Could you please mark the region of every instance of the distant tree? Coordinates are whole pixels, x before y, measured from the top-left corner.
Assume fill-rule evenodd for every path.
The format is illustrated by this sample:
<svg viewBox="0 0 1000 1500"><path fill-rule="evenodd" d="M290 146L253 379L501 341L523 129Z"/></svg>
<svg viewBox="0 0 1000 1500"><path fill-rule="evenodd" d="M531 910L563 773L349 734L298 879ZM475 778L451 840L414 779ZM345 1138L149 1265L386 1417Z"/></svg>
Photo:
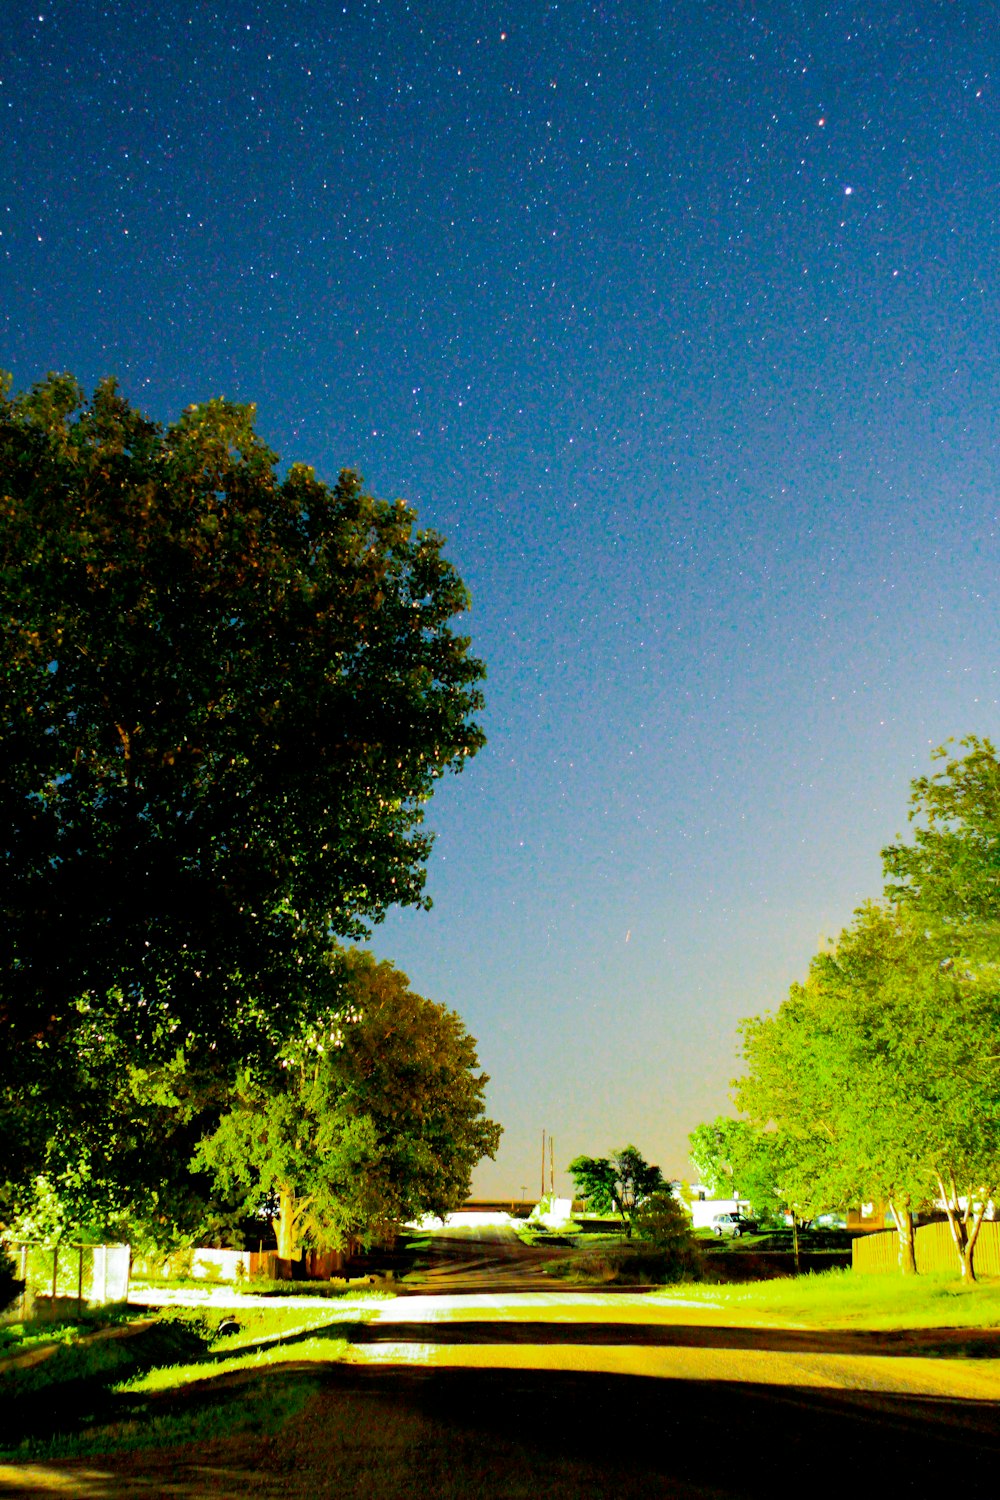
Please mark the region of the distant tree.
<svg viewBox="0 0 1000 1500"><path fill-rule="evenodd" d="M250 1207L272 1194L278 1204L278 1254L293 1259L302 1244L334 1249L352 1235L369 1244L409 1219L429 1212L442 1217L466 1200L473 1166L496 1151L501 1131L484 1113L485 1075L480 1072L474 1043L457 1014L414 993L401 971L364 953L348 952L336 962L342 1002L321 1027L314 1025L285 1047L269 1071L258 1066L245 1073L233 1103L196 1152L196 1164L212 1170L223 1193L242 1189Z"/></svg>
<svg viewBox="0 0 1000 1500"><path fill-rule="evenodd" d="M615 1213L620 1217L626 1237L630 1237L637 1208L655 1192L668 1186L658 1166L648 1164L632 1144L611 1153L609 1158L576 1157L569 1165L568 1170L574 1181L576 1194L599 1214Z"/></svg>
<svg viewBox="0 0 1000 1500"><path fill-rule="evenodd" d="M58 1079L55 1049L89 1026L116 1035L143 1066L173 1056L178 1046L243 1056L295 1030L300 1017L330 1002L324 959L332 936L358 937L393 904L421 905L430 838L421 828L424 805L443 772L459 769L484 741L471 716L480 706L482 667L449 622L469 605L467 592L433 532L416 530L411 508L374 500L349 470L331 488L298 463L279 478L276 458L254 431L254 409L217 400L189 407L166 429L140 415L107 380L88 403L71 376L53 376L13 400L0 388L0 985L1 1069L16 1080L23 1052Z"/></svg>
<svg viewBox="0 0 1000 1500"><path fill-rule="evenodd" d="M736 1196L729 1146L729 1127L737 1123L721 1116L712 1121L699 1124L689 1134L690 1160L695 1169L700 1185L714 1198Z"/></svg>

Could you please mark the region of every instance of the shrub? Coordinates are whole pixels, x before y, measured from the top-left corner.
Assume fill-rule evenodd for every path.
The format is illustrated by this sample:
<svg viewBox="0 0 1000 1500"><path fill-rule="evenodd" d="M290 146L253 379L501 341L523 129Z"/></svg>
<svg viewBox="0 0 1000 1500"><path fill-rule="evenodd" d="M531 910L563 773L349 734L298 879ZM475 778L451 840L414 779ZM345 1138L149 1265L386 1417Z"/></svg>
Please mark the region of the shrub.
<svg viewBox="0 0 1000 1500"><path fill-rule="evenodd" d="M638 1209L634 1222L634 1235L656 1252L656 1257L666 1281L699 1279L702 1273L701 1258L691 1227L691 1221L681 1204L667 1191L651 1194Z"/></svg>

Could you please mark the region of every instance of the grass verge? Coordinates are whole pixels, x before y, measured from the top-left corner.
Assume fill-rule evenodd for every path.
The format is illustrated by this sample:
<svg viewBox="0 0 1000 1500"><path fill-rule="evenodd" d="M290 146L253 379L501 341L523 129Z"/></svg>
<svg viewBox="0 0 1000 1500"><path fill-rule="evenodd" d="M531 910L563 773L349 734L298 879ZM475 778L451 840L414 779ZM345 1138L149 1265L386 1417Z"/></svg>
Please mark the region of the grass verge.
<svg viewBox="0 0 1000 1500"><path fill-rule="evenodd" d="M385 1299L395 1296L391 1284L376 1284L367 1278L310 1280L277 1280L259 1278L225 1281L219 1279L186 1277L172 1278L143 1277L133 1279L132 1288L136 1293L166 1291L194 1291L209 1294L215 1291L236 1292L242 1296L277 1297L304 1297L334 1300Z"/></svg>
<svg viewBox="0 0 1000 1500"><path fill-rule="evenodd" d="M10 1323L0 1327L0 1361L55 1343L72 1343L97 1331L126 1324L149 1315L145 1309L116 1304L85 1311L71 1319L38 1319L23 1323Z"/></svg>
<svg viewBox="0 0 1000 1500"><path fill-rule="evenodd" d="M325 1308L275 1308L266 1306L243 1309L235 1316L173 1310L128 1337L61 1344L42 1363L0 1371L0 1457L10 1460L75 1456L193 1441L240 1431L274 1431L307 1400L314 1384L301 1366L341 1360L361 1319L335 1317ZM284 1380L271 1384L266 1378L278 1366L295 1367Z"/></svg>
<svg viewBox="0 0 1000 1500"><path fill-rule="evenodd" d="M773 1317L815 1327L883 1330L913 1328L990 1328L1000 1326L1000 1278L967 1285L948 1275L898 1276L862 1276L849 1270L832 1270L799 1277L747 1283L685 1285L661 1290L666 1293L679 1291L685 1299L764 1318Z"/></svg>

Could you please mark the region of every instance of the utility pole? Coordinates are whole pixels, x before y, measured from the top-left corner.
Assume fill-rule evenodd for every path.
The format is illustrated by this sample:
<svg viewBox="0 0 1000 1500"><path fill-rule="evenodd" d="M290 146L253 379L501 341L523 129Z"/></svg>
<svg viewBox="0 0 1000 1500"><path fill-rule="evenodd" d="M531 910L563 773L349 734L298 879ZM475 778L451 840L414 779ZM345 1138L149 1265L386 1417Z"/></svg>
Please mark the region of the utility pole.
<svg viewBox="0 0 1000 1500"><path fill-rule="evenodd" d="M550 1178L550 1195L554 1200L554 1139L550 1133L549 1140L549 1156Z"/></svg>
<svg viewBox="0 0 1000 1500"><path fill-rule="evenodd" d="M546 1153L546 1132L543 1127L542 1134L541 1182L541 1190L540 1197L545 1198Z"/></svg>

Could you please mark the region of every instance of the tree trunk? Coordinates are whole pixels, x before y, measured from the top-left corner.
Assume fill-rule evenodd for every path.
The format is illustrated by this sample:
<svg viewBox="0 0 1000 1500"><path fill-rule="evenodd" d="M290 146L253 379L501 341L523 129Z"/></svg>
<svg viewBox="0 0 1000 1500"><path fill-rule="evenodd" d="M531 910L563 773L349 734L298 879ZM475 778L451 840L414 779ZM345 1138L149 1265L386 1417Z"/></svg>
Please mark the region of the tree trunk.
<svg viewBox="0 0 1000 1500"><path fill-rule="evenodd" d="M277 1253L281 1259L290 1261L295 1258L296 1240L296 1210L294 1189L286 1184L278 1188L279 1215L276 1227Z"/></svg>
<svg viewBox="0 0 1000 1500"><path fill-rule="evenodd" d="M797 1220L797 1215L793 1209L791 1213L792 1225L793 1247L795 1272L797 1276L801 1273L800 1250L799 1244Z"/></svg>
<svg viewBox="0 0 1000 1500"><path fill-rule="evenodd" d="M947 1190L939 1173L938 1185L945 1208L952 1237L959 1260L960 1274L963 1279L975 1280L968 1249L968 1236L965 1222L958 1215L957 1195Z"/></svg>
<svg viewBox="0 0 1000 1500"><path fill-rule="evenodd" d="M974 1216L971 1229L967 1229L967 1235L963 1255L962 1276L970 1281L976 1281L973 1260L974 1250L985 1214L987 1203L993 1191L984 1186L979 1207Z"/></svg>
<svg viewBox="0 0 1000 1500"><path fill-rule="evenodd" d="M890 1205L897 1228L899 1267L902 1275L913 1275L917 1273L915 1254L915 1246L913 1217L909 1206L910 1198L906 1195L897 1200L890 1199Z"/></svg>
<svg viewBox="0 0 1000 1500"><path fill-rule="evenodd" d="M985 1184L976 1195L971 1188L967 1193L965 1213L959 1218L958 1192L952 1177L952 1189L950 1193L946 1190L942 1176L938 1173L938 1184L944 1204L954 1244L958 1255L961 1279L970 1282L976 1281L973 1258L976 1243L992 1189ZM979 1196L979 1206L977 1210L972 1210L973 1198ZM970 1211L972 1218L970 1226Z"/></svg>

